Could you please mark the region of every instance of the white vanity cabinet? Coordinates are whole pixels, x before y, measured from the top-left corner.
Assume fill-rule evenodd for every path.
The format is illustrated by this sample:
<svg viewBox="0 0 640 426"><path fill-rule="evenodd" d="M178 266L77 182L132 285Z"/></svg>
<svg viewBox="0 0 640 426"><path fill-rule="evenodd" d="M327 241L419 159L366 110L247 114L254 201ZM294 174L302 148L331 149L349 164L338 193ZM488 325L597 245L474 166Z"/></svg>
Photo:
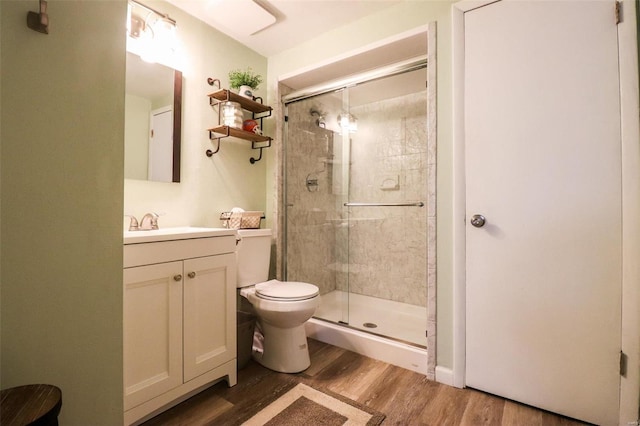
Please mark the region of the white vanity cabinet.
<svg viewBox="0 0 640 426"><path fill-rule="evenodd" d="M174 239L185 235L162 235L160 240L153 240L153 234L142 235L143 241L125 238L123 283L124 287L124 424L129 425L178 403L224 377L230 386L236 385L236 292L235 233L231 230L219 230L211 236L205 232L201 238L187 233L187 238Z"/></svg>

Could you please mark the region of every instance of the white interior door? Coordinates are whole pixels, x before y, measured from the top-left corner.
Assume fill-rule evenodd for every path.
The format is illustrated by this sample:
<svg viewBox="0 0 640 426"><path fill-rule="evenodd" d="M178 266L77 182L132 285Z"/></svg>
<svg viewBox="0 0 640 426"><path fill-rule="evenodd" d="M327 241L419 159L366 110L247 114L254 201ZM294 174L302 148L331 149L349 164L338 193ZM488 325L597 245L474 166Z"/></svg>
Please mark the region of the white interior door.
<svg viewBox="0 0 640 426"><path fill-rule="evenodd" d="M173 176L173 111L171 105L163 108L152 111L151 116L149 147L149 162L148 179L153 181L172 182Z"/></svg>
<svg viewBox="0 0 640 426"><path fill-rule="evenodd" d="M568 416L599 424L617 424L619 393L619 357L621 333L621 159L618 52L613 0L575 2L561 1L514 1L504 0L464 13L465 72L464 81L466 181L466 385ZM470 219L478 213L487 219L483 227L472 227Z"/></svg>

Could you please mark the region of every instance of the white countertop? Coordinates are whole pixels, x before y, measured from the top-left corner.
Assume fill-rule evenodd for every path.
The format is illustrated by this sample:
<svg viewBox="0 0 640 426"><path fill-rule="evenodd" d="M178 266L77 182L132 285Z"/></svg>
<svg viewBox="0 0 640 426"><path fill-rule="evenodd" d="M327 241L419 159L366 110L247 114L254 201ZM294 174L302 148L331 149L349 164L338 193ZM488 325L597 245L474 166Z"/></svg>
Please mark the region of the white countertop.
<svg viewBox="0 0 640 426"><path fill-rule="evenodd" d="M170 228L164 228L156 230L124 231L124 245L131 244L187 239L225 236L236 235L236 229L220 228L188 227L174 227Z"/></svg>

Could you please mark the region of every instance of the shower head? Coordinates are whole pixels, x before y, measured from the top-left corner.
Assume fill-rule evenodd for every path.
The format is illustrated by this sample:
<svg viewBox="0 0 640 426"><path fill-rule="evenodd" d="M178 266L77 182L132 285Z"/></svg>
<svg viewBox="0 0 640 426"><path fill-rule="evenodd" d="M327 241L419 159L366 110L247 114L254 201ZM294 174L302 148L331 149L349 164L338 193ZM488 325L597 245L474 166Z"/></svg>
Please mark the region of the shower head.
<svg viewBox="0 0 640 426"><path fill-rule="evenodd" d="M315 121L315 125L322 128L326 128L326 125L324 117L324 113L314 108L310 108L310 115L313 117L317 117Z"/></svg>

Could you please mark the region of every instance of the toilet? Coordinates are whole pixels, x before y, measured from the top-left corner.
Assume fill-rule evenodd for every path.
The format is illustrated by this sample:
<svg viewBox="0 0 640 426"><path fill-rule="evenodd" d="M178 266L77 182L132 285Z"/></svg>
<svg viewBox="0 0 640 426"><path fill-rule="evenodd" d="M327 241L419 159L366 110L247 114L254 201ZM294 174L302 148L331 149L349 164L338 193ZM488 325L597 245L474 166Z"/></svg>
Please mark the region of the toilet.
<svg viewBox="0 0 640 426"><path fill-rule="evenodd" d="M255 310L259 329L262 335L262 352L254 342L253 359L271 370L286 373L298 373L308 368L310 363L305 326L305 322L313 316L319 304L319 289L316 285L300 282L284 282L277 280L267 281L269 269L272 233L270 229L238 229L238 244L236 249L237 263L237 286L241 296L247 299Z"/></svg>

